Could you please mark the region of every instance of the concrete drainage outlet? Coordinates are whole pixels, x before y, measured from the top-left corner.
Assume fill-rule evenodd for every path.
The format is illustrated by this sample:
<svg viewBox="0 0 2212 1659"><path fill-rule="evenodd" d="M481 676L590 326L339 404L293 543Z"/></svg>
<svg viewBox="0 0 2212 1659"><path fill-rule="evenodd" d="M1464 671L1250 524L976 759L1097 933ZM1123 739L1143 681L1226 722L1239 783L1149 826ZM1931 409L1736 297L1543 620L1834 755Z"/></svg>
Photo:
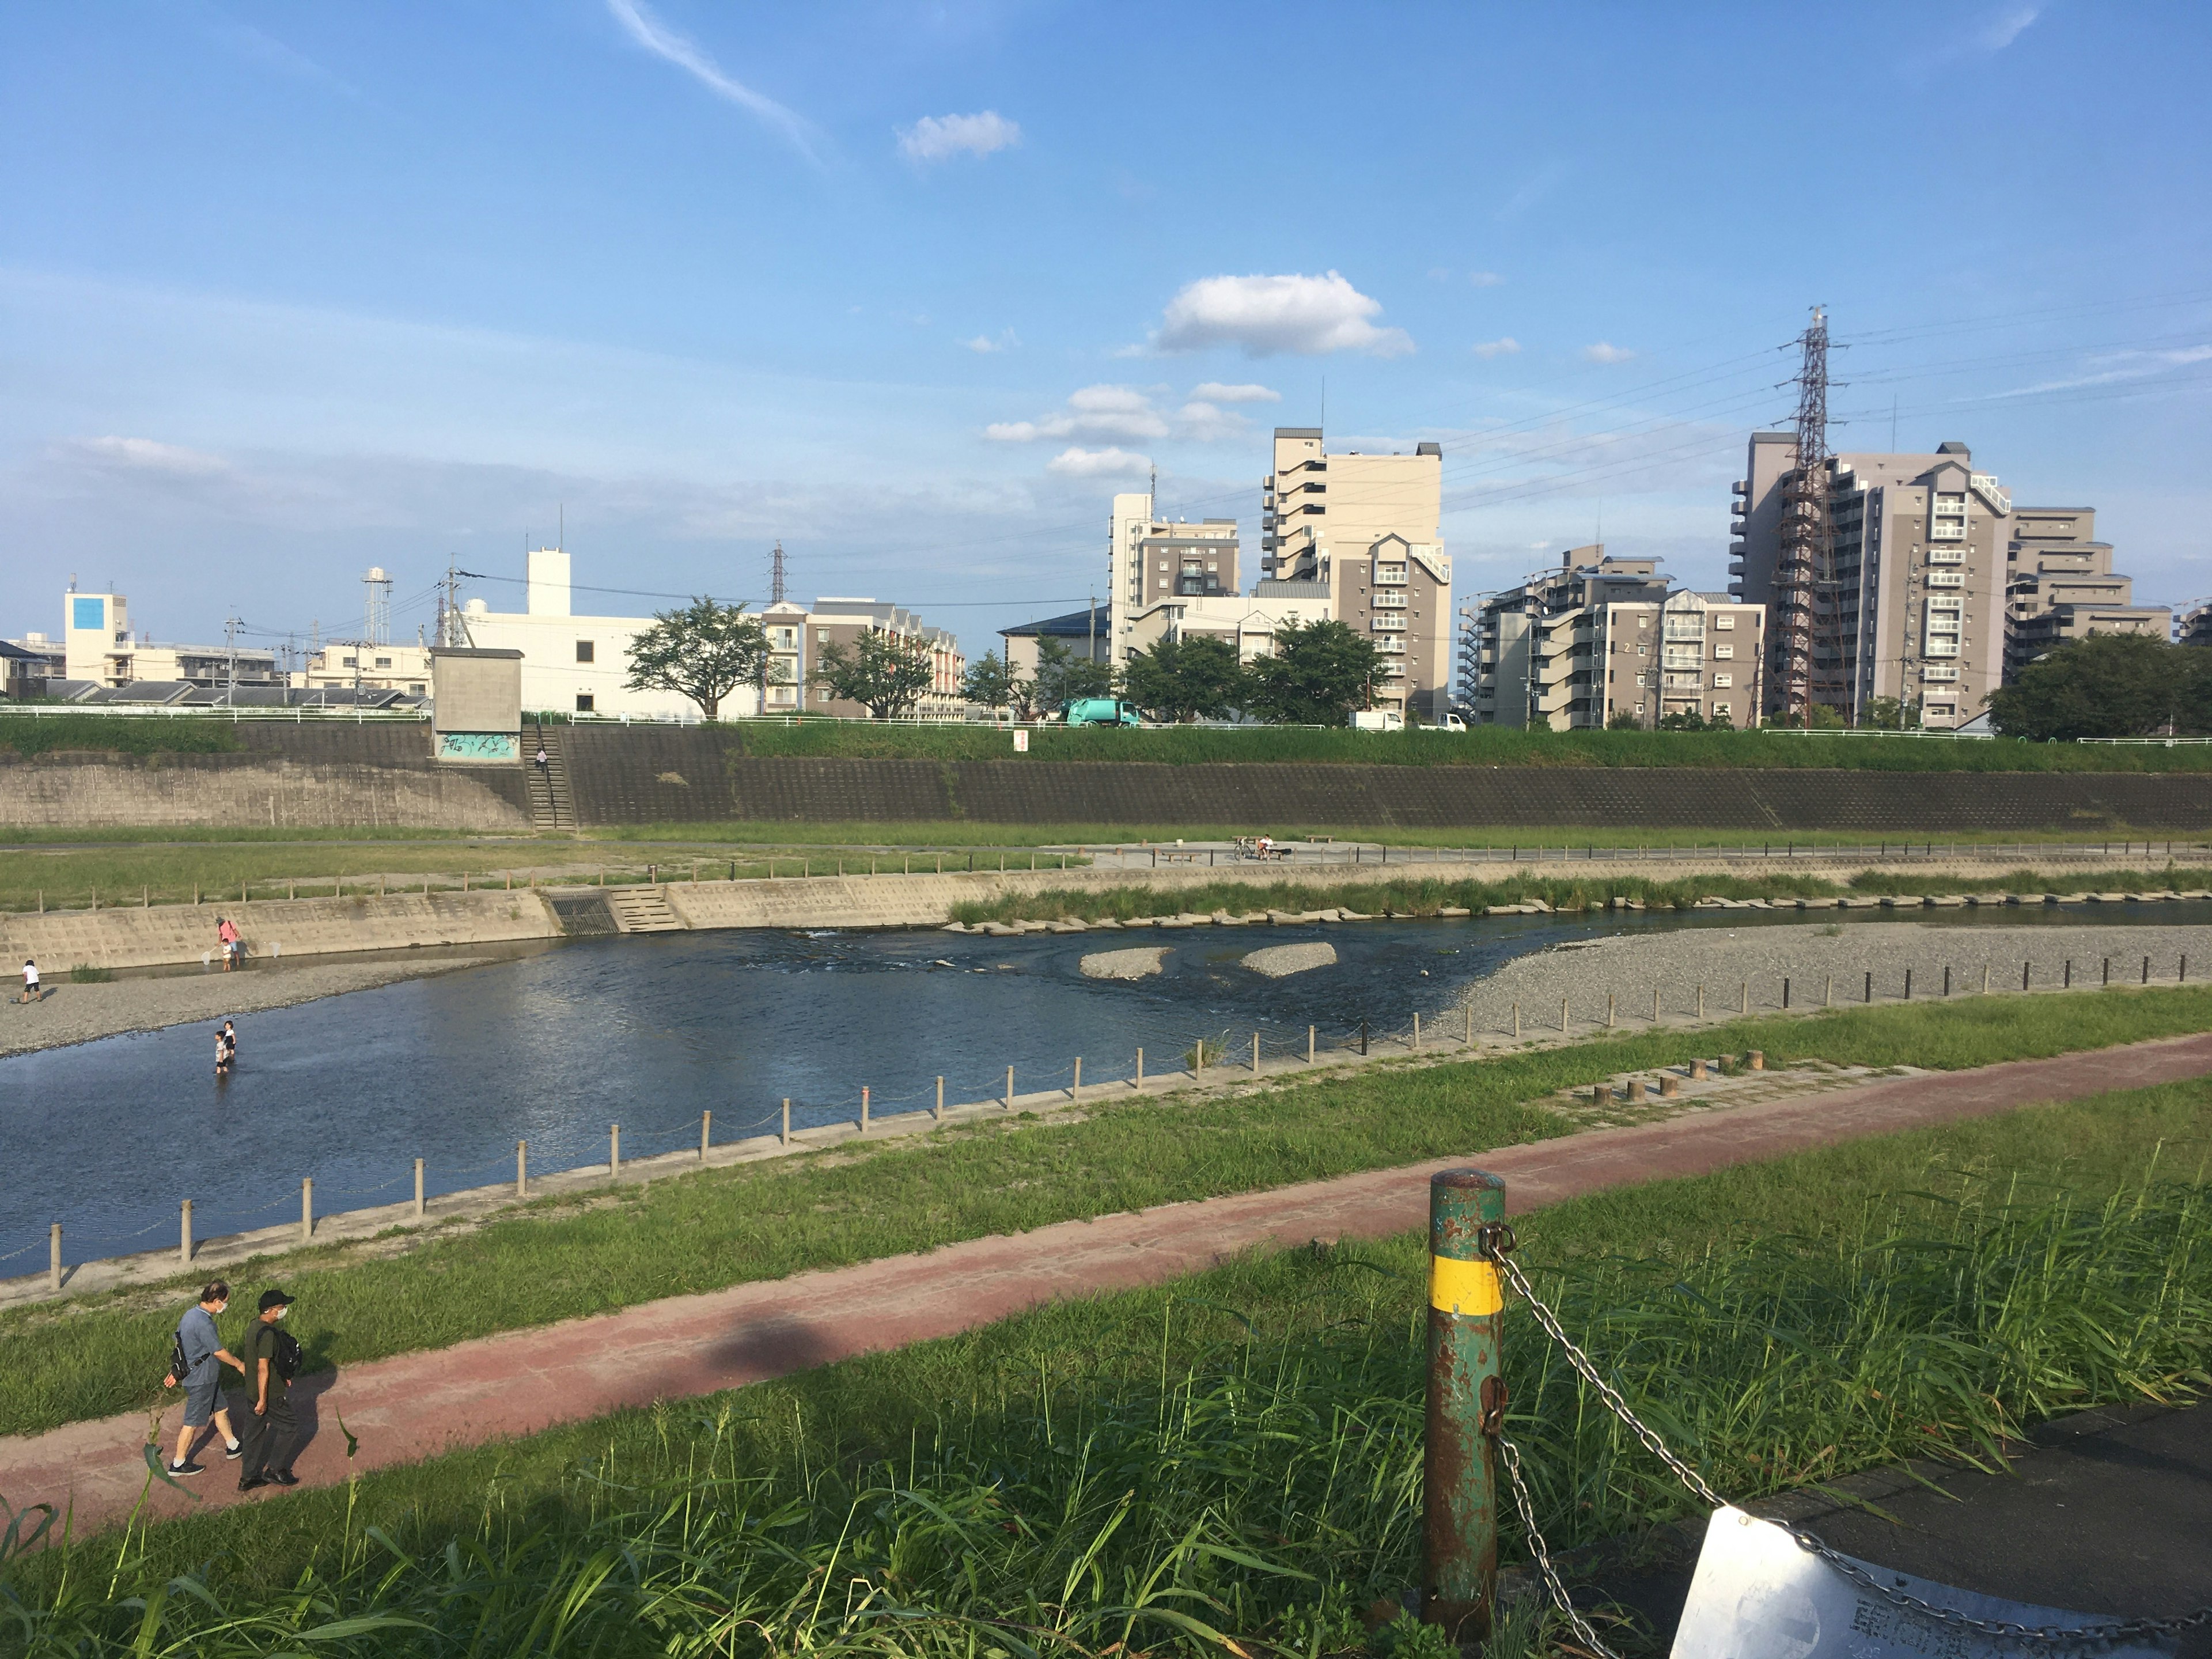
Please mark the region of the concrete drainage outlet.
<svg viewBox="0 0 2212 1659"><path fill-rule="evenodd" d="M1277 979L1337 963L1339 958L1334 946L1327 942L1307 942L1269 947L1253 951L1242 958L1242 965L1264 976Z"/></svg>
<svg viewBox="0 0 2212 1659"><path fill-rule="evenodd" d="M1162 974L1164 959L1172 947L1141 947L1086 954L1079 960L1081 975L1091 979L1131 981Z"/></svg>

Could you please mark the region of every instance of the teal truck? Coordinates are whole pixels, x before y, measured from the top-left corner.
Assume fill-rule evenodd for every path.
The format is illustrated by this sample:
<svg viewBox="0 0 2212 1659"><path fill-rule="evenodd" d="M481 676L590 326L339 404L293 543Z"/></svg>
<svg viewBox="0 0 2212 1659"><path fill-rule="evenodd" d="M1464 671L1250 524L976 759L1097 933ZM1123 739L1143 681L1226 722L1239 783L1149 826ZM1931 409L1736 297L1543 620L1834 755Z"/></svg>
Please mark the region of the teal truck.
<svg viewBox="0 0 2212 1659"><path fill-rule="evenodd" d="M1063 718L1066 726L1135 726L1141 724L1140 716L1133 705L1115 698L1085 698L1073 701L1066 708Z"/></svg>

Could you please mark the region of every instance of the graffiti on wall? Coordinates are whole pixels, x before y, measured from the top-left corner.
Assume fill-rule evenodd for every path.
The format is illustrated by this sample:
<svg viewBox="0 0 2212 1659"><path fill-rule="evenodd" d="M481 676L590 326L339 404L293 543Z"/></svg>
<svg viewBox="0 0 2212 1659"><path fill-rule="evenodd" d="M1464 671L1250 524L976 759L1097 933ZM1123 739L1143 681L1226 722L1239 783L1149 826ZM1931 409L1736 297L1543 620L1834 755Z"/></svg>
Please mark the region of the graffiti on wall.
<svg viewBox="0 0 2212 1659"><path fill-rule="evenodd" d="M512 733L438 732L436 756L440 761L474 763L515 763L520 757L519 738Z"/></svg>

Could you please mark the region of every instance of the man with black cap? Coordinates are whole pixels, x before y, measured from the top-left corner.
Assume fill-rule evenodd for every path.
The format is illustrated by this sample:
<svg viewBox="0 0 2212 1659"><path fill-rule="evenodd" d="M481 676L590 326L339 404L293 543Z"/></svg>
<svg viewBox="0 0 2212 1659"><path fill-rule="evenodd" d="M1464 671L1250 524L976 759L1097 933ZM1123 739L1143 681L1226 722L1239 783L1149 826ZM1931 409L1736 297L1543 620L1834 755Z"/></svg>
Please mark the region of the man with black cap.
<svg viewBox="0 0 2212 1659"><path fill-rule="evenodd" d="M289 1487L300 1483L289 1466L298 1449L296 1421L288 1400L289 1383L297 1369L299 1345L279 1328L294 1300L289 1292L272 1288L261 1293L258 1316L243 1346L251 1402L246 1429L239 1489L243 1492L271 1484Z"/></svg>

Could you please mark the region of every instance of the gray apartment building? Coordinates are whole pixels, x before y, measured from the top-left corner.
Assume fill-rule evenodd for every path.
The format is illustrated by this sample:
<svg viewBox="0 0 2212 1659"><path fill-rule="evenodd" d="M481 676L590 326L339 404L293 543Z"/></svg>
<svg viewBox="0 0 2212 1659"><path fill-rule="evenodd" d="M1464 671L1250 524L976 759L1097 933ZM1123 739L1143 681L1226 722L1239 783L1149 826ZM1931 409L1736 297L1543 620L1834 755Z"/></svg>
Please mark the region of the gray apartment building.
<svg viewBox="0 0 2212 1659"><path fill-rule="evenodd" d="M2112 545L2096 538L2094 508L2020 507L2013 513L2007 557L2008 616L2004 677L2011 679L2026 665L2051 649L2094 633L2139 635L2166 641L2173 628L2169 607L2136 605L2132 595L2132 578L2114 573Z"/></svg>
<svg viewBox="0 0 2212 1659"><path fill-rule="evenodd" d="M1723 594L1674 590L1655 559L1616 557L1593 545L1568 550L1559 567L1540 571L1462 612L1459 680L1464 713L1474 723L1561 731L1603 727L1622 716L1650 728L1669 715L1691 715L1744 727L1758 723L1762 708L1765 610Z"/></svg>

